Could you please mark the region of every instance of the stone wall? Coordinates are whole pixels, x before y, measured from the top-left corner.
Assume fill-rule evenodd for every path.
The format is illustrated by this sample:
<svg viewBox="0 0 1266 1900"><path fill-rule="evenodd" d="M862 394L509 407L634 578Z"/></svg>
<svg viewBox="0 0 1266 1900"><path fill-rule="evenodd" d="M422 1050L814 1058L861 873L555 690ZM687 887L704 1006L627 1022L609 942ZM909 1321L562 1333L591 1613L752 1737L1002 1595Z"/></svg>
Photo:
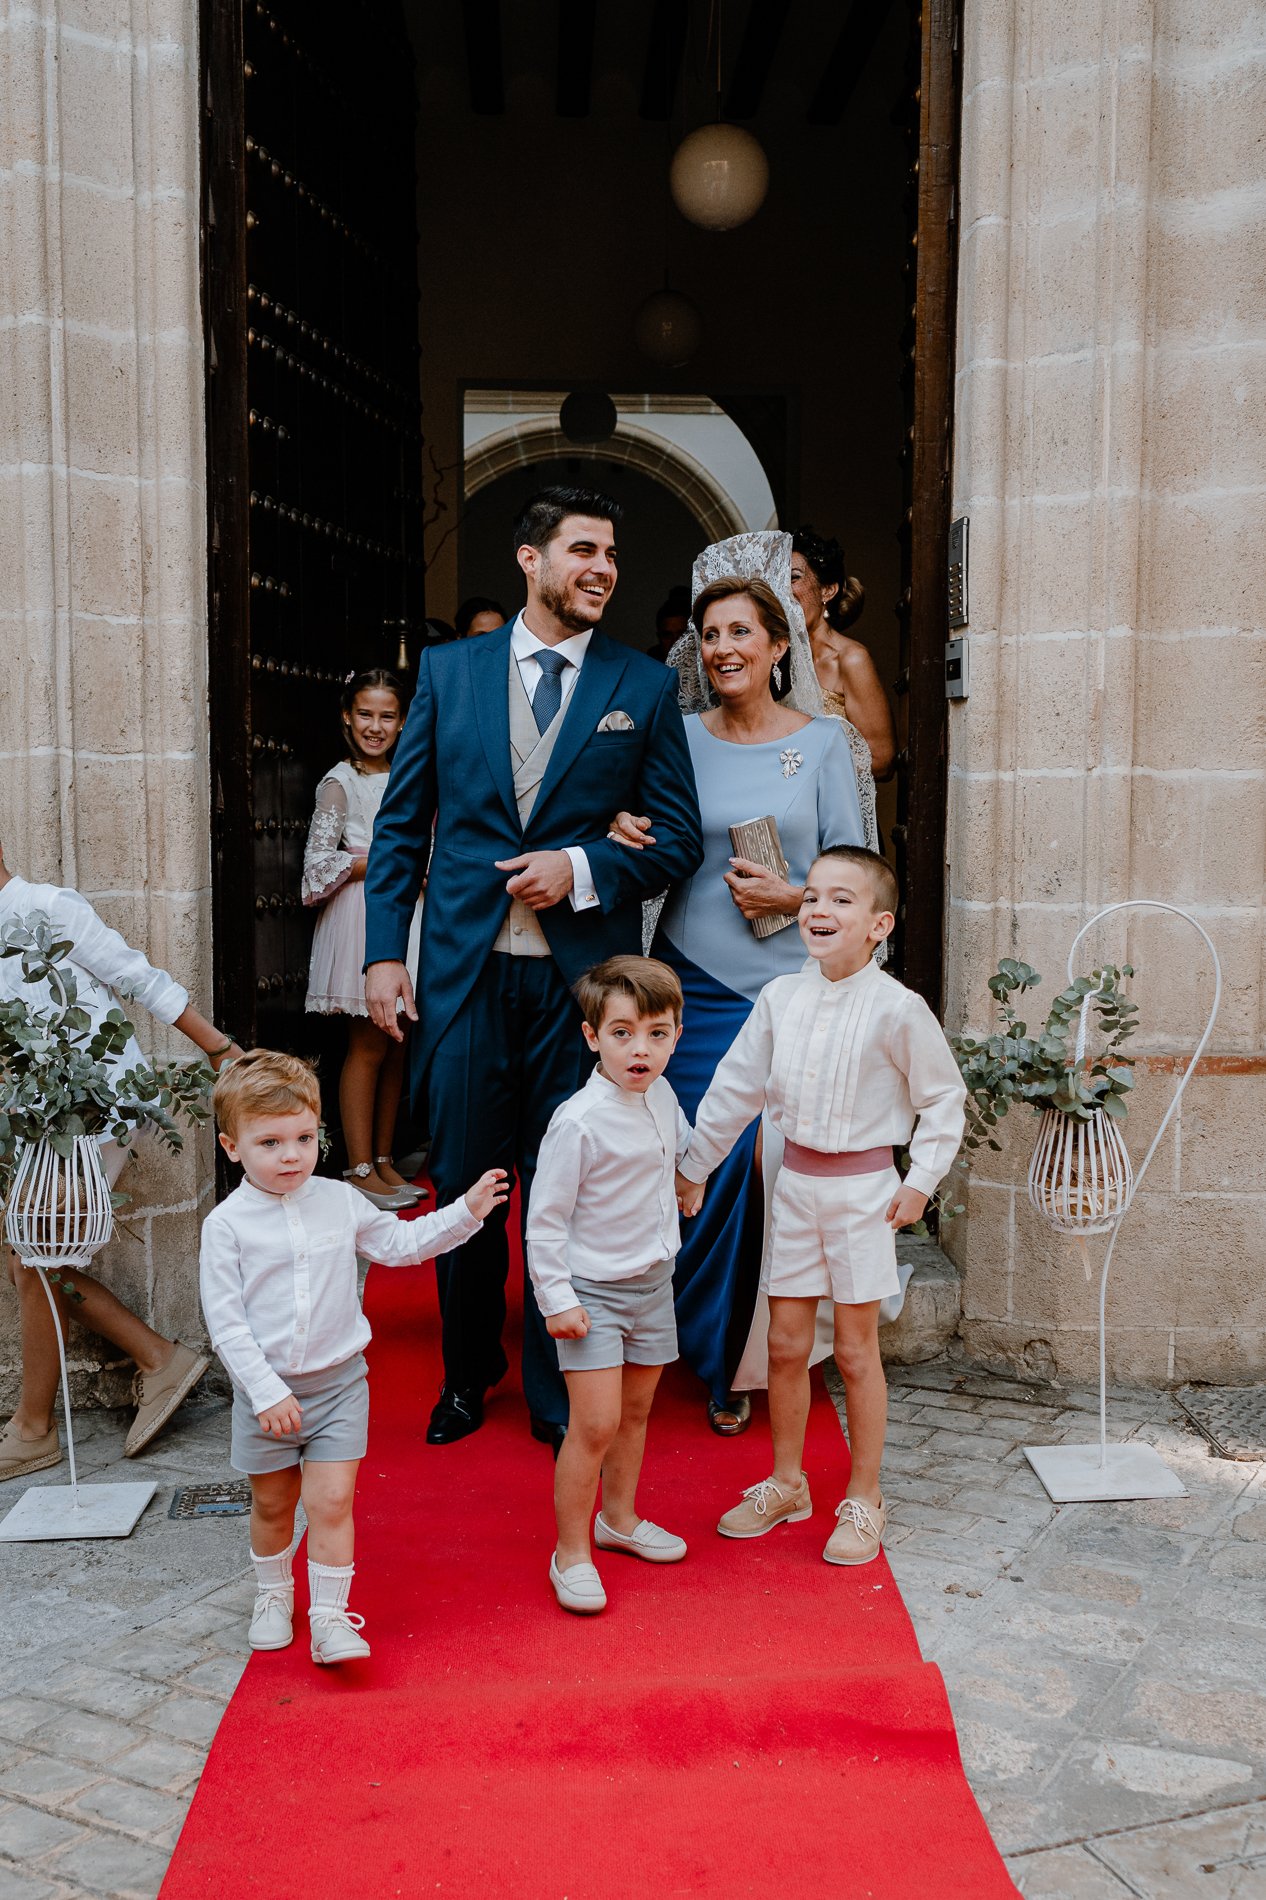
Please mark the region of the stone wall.
<svg viewBox="0 0 1266 1900"><path fill-rule="evenodd" d="M0 16L0 553L4 690L0 702L0 833L11 870L79 887L111 922L209 1006L211 972L202 335L199 312L198 22L195 0L28 0ZM175 1160L148 1149L123 1178L134 1199L123 1233L102 1258L103 1278L165 1333L197 1333L196 1208L212 1187L210 1141L204 1136ZM0 1282L0 1383L11 1384L17 1360L16 1298ZM138 1025L146 1048L167 1054L169 1033L146 1018ZM98 1342L76 1343L82 1369L99 1363Z"/></svg>
<svg viewBox="0 0 1266 1900"><path fill-rule="evenodd" d="M1212 1055L1187 1093L1121 1237L1108 1304L1110 1369L1121 1380L1254 1379L1266 1368L1266 1187L1260 1171L1266 1092L1262 996L1263 888L1266 845L1266 161L1266 7L1231 0L966 0L954 512L971 516L971 698L950 713L948 1022L980 1030L990 1017L985 983L1000 956L1020 954L1044 973L1048 997L1078 926L1101 905L1131 896L1167 899L1194 910L1219 947L1227 982ZM1035 1126L1026 1114L1007 1125L1003 1152L976 1171L966 1220L948 1242L964 1273L963 1333L969 1354L993 1363L1084 1375L1095 1370L1097 1299L1068 1244L1047 1233L1029 1211L1022 1184ZM1134 961L1149 1062L1127 1133L1137 1163L1197 1036L1212 989L1208 955L1181 922L1139 914L1103 928L1090 956Z"/></svg>

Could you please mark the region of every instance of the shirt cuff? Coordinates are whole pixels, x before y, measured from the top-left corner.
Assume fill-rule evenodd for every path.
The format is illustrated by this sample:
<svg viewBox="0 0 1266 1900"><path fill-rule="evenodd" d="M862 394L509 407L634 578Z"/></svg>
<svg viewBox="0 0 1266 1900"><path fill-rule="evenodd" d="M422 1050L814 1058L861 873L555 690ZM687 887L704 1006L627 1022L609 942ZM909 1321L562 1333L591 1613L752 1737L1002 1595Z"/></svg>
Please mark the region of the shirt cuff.
<svg viewBox="0 0 1266 1900"><path fill-rule="evenodd" d="M248 1398L252 1410L257 1416L279 1404L292 1396L291 1391L278 1376L274 1374L267 1380L248 1391Z"/></svg>
<svg viewBox="0 0 1266 1900"><path fill-rule="evenodd" d="M580 847L564 847L573 868L573 886L568 898L574 911L579 911L599 906L600 900L594 884L586 852Z"/></svg>
<svg viewBox="0 0 1266 1900"><path fill-rule="evenodd" d="M912 1166L908 1171L902 1184L919 1192L931 1199L942 1177L926 1167Z"/></svg>
<svg viewBox="0 0 1266 1900"><path fill-rule="evenodd" d="M687 1154L677 1164L677 1170L687 1179L698 1185L705 1184L712 1169L704 1163L700 1157Z"/></svg>
<svg viewBox="0 0 1266 1900"><path fill-rule="evenodd" d="M557 1316L582 1304L575 1294L573 1287L569 1284L564 1288L551 1287L544 1290L537 1290L536 1296L538 1305L544 1318Z"/></svg>

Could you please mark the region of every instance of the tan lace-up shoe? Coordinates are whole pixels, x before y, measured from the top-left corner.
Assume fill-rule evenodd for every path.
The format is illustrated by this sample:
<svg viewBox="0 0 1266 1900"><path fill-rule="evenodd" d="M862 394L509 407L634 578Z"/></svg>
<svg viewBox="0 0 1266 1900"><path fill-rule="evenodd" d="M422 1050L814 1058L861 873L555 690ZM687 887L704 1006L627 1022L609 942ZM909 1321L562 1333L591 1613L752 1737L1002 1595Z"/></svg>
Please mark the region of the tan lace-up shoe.
<svg viewBox="0 0 1266 1900"><path fill-rule="evenodd" d="M19 1433L16 1423L11 1420L0 1435L0 1483L56 1465L61 1459L60 1443L56 1424L40 1439L23 1439Z"/></svg>
<svg viewBox="0 0 1266 1900"><path fill-rule="evenodd" d="M808 1518L813 1512L807 1476L802 1471L798 1488L793 1491L779 1486L772 1477L746 1489L739 1504L723 1515L717 1526L720 1535L736 1539L748 1539L762 1536L779 1524L796 1522Z"/></svg>
<svg viewBox="0 0 1266 1900"><path fill-rule="evenodd" d="M886 1525L886 1507L882 1499L874 1507L861 1500L845 1498L836 1509L837 1526L827 1543L823 1554L826 1562L839 1565L856 1565L868 1563L879 1554Z"/></svg>
<svg viewBox="0 0 1266 1900"><path fill-rule="evenodd" d="M167 1364L156 1373L137 1373L138 1411L125 1441L124 1456L135 1457L167 1422L210 1366L210 1357L177 1343Z"/></svg>

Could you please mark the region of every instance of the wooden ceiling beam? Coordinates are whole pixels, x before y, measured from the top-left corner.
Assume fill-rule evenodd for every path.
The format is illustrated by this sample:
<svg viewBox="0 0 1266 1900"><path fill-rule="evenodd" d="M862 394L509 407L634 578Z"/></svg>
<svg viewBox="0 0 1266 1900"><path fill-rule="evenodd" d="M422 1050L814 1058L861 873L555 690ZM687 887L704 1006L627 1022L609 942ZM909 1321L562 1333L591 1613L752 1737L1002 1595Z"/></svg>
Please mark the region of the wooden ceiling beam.
<svg viewBox="0 0 1266 1900"><path fill-rule="evenodd" d="M563 118L586 118L590 110L597 7L597 0L558 0L558 50L556 88L556 112Z"/></svg>
<svg viewBox="0 0 1266 1900"><path fill-rule="evenodd" d="M685 50L689 20L688 0L655 0L648 41L641 100L639 109L641 118L654 121L667 121L671 116Z"/></svg>
<svg viewBox="0 0 1266 1900"><path fill-rule="evenodd" d="M851 95L864 69L883 26L889 7L889 0L853 0L835 45L824 67L807 112L808 123L833 127L842 121Z"/></svg>
<svg viewBox="0 0 1266 1900"><path fill-rule="evenodd" d="M790 10L790 0L752 0L735 64L724 99L723 117L732 121L752 118L759 111L765 87Z"/></svg>
<svg viewBox="0 0 1266 1900"><path fill-rule="evenodd" d="M505 112L505 97L500 0L462 0L462 13L471 111L480 116L500 116Z"/></svg>

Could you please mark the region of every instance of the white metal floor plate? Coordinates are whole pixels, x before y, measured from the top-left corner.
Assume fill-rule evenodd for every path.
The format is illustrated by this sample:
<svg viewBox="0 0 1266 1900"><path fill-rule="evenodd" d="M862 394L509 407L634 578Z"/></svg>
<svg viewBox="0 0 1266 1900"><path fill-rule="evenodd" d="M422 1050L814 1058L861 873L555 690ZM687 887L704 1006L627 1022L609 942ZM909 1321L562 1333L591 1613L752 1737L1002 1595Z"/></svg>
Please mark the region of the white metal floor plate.
<svg viewBox="0 0 1266 1900"><path fill-rule="evenodd" d="M49 1541L128 1536L158 1489L154 1481L111 1484L78 1485L77 1490L70 1485L30 1487L0 1523L0 1541Z"/></svg>
<svg viewBox="0 0 1266 1900"><path fill-rule="evenodd" d="M1023 1447L1025 1456L1054 1502L1143 1500L1188 1495L1182 1482L1169 1468L1154 1447L1138 1441L1106 1446L1107 1464L1102 1466L1100 1444Z"/></svg>

